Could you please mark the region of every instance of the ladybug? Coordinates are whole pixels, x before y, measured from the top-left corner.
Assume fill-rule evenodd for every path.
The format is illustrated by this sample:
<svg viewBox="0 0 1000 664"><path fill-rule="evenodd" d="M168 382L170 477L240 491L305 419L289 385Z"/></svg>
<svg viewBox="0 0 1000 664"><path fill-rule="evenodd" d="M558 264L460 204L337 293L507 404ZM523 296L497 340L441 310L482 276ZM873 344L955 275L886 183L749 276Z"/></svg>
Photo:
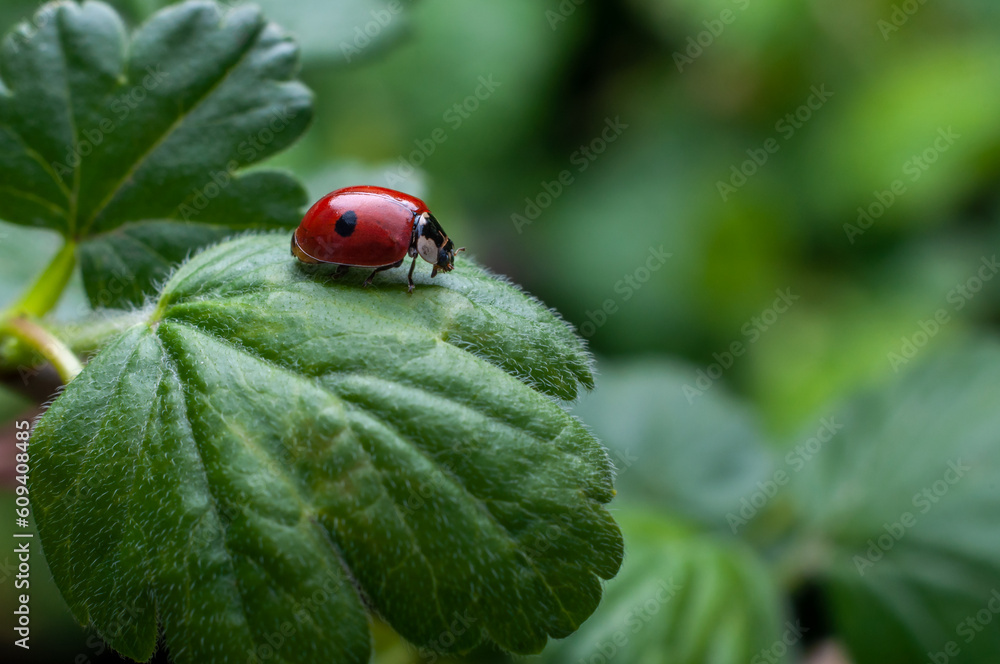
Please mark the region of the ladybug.
<svg viewBox="0 0 1000 664"><path fill-rule="evenodd" d="M414 290L413 273L417 255L433 265L432 278L440 271L449 273L453 268L454 255L465 248L456 249L424 202L417 198L401 192L377 186L354 186L336 190L319 199L307 212L291 239L291 254L304 264L330 263L340 265L334 276L341 277L352 267L374 267L363 285L367 287L378 272L401 266L406 255L413 258L408 277L408 293Z"/></svg>

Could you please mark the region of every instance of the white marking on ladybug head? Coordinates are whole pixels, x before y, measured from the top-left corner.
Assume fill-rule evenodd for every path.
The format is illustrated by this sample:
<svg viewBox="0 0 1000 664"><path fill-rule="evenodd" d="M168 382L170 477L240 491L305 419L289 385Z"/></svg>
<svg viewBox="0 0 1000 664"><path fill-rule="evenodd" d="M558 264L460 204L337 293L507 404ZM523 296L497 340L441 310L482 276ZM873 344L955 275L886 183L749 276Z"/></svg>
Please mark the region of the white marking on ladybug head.
<svg viewBox="0 0 1000 664"><path fill-rule="evenodd" d="M426 237L420 236L417 241L417 250L419 255L426 261L432 264L436 264L438 259L438 247L432 240Z"/></svg>
<svg viewBox="0 0 1000 664"><path fill-rule="evenodd" d="M429 213L423 213L417 221L417 238L416 245L417 253L426 261L432 264L436 264L438 260L439 247L432 239L424 234L428 227Z"/></svg>

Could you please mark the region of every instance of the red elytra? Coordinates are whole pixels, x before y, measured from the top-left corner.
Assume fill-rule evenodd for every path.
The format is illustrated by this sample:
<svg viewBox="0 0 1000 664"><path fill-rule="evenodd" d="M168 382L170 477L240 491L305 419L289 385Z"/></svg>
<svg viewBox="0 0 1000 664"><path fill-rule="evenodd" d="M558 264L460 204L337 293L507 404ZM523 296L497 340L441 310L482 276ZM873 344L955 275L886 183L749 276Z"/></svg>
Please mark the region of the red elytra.
<svg viewBox="0 0 1000 664"><path fill-rule="evenodd" d="M376 186L354 186L337 190L324 196L310 208L292 237L291 253L303 263L329 263L341 265L334 276L341 276L350 267L370 267L375 268L363 285L368 286L377 272L400 266L407 254L414 259L409 272L409 292L414 286L412 277L417 255L433 265L432 278L439 271L447 272L453 269L454 254L463 249L454 250L454 245L422 200L401 192Z"/></svg>

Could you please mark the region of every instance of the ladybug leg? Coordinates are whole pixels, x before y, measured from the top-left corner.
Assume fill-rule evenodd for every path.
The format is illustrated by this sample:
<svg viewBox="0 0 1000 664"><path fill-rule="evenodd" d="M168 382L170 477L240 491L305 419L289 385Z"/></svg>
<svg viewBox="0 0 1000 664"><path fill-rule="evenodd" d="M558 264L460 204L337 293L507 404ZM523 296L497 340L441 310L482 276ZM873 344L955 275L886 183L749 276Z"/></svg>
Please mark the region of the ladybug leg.
<svg viewBox="0 0 1000 664"><path fill-rule="evenodd" d="M408 293L412 293L414 289L413 274L415 266L416 260L416 255L414 255L408 275Z"/></svg>
<svg viewBox="0 0 1000 664"><path fill-rule="evenodd" d="M330 276L334 279L338 279L346 275L350 270L349 266L345 265L339 265L335 272Z"/></svg>
<svg viewBox="0 0 1000 664"><path fill-rule="evenodd" d="M371 285L374 277L378 272L398 267L402 265L403 259L391 264L375 268L363 284L364 287Z"/></svg>

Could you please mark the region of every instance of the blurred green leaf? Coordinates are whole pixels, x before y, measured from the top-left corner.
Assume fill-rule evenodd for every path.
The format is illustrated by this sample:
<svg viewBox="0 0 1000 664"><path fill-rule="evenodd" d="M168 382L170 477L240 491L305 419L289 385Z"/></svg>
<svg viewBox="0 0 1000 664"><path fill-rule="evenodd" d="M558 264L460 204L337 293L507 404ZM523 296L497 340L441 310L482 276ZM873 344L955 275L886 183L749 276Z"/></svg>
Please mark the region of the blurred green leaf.
<svg viewBox="0 0 1000 664"><path fill-rule="evenodd" d="M714 58L725 58L745 60L776 49L763 48L779 39L794 39L807 29L809 15L801 3L791 0L779 0L767 3L760 3L753 0L628 0L625 4L632 6L650 28L654 29L680 52L696 61L707 52Z"/></svg>
<svg viewBox="0 0 1000 664"><path fill-rule="evenodd" d="M337 161L325 162L321 167L312 169L303 176L303 180L309 193L310 200L317 200L328 193L337 189L362 183L384 183L385 172L397 165L388 163L371 165L356 161ZM423 171L416 169L394 188L423 199L428 193L425 175ZM446 228L453 234L452 225L450 220Z"/></svg>
<svg viewBox="0 0 1000 664"><path fill-rule="evenodd" d="M539 660L543 662L612 662L654 664L743 664L756 661L779 663L785 661L805 631L793 622L783 625L781 599L767 569L753 552L733 539L716 539L633 507L620 511L619 516L628 547L626 560L619 575L609 583L601 607L573 637L550 645Z"/></svg>
<svg viewBox="0 0 1000 664"><path fill-rule="evenodd" d="M310 91L291 79L297 69L297 50L293 42L252 8L238 8L223 14L218 5L194 0L159 11L129 39L121 19L108 5L90 0L84 4L54 3L41 7L30 25L22 25L4 40L0 69L0 218L23 225L53 228L69 238L99 243L81 250L85 284L92 304L108 306L139 304L167 274L163 266L175 251L174 232L183 233L190 249L218 240L217 226L233 230L295 225L306 200L301 186L287 174L261 171L242 176L238 172L287 146L302 133L311 115ZM200 226L175 227L164 220L196 221ZM131 282L127 288L107 289L108 281ZM161 264L149 264L150 255Z"/></svg>
<svg viewBox="0 0 1000 664"><path fill-rule="evenodd" d="M169 281L150 319L113 340L62 393L38 425L34 437L33 505L53 575L78 620L93 623L113 647L138 660L149 658L156 643L158 616L174 662L243 660L250 652L291 662L368 662L367 604L410 641L431 651L464 651L487 639L514 653L538 652L548 638L571 634L599 604L602 580L614 576L622 559L622 536L604 506L613 496L611 463L597 441L551 397L570 398L591 379L589 356L567 326L538 302L466 260L432 282L424 271L414 294L407 295L403 270L380 277L372 289L359 288L360 275L332 282L329 269L304 267L289 256L286 234L229 240L187 262ZM284 646L274 646L273 634L285 635Z"/></svg>
<svg viewBox="0 0 1000 664"><path fill-rule="evenodd" d="M38 8L38 3L31 0L8 0L0 5L0 31L6 31L9 27L22 22L29 21Z"/></svg>
<svg viewBox="0 0 1000 664"><path fill-rule="evenodd" d="M323 66L329 66L332 62L355 63L376 55L405 35L409 24L408 12L417 0L340 0L333 2L326 0L302 0L292 3L281 0L255 0L251 3L259 6L267 16L290 31L303 48L303 57L308 61L318 61Z"/></svg>
<svg viewBox="0 0 1000 664"><path fill-rule="evenodd" d="M978 277L984 259L991 259L996 233L961 233L951 230L913 239L885 254L859 261L848 277L824 275L818 278L804 270L794 281L809 283L801 290L803 301L784 316L782 322L764 333L743 366L746 385L769 425L783 432L793 432L820 408L865 388L889 381L901 366L889 359L915 336L928 348L956 341L973 325L989 317L1000 294L1000 280L992 276L971 299L964 299L957 288ZM941 309L948 316L945 324L927 328L935 332L926 340L921 325L930 326Z"/></svg>
<svg viewBox="0 0 1000 664"><path fill-rule="evenodd" d="M151 295L150 290L163 283L174 268L202 246L221 240L233 233L233 228L217 225L170 221L126 224L81 245L78 250L80 265L94 307L111 307L127 303L140 304Z"/></svg>
<svg viewBox="0 0 1000 664"><path fill-rule="evenodd" d="M770 475L773 465L756 419L749 409L728 395L722 385L716 385L698 397L684 387L693 388L696 380L696 368L660 360L650 359L618 364L602 363L597 390L583 397L575 411L609 447L618 471L617 489L622 498L634 502L641 501L715 529L730 530L726 515L739 509L741 499L757 490L757 483Z"/></svg>
<svg viewBox="0 0 1000 664"><path fill-rule="evenodd" d="M709 184L699 189L698 183L705 174L700 139L711 142L704 125L682 118L676 108L657 107L655 118L634 118L628 110L607 120L619 119L627 127L592 161L575 147L567 151L561 163L546 176L546 183L556 179L563 168L574 178L552 205L514 235L511 214L525 215L529 203L522 197L505 216L517 253L525 255L523 270L534 277L532 287L551 300L599 348L607 352L646 351L666 347L689 347L702 339L698 317L705 239L714 230L706 223L694 223L689 220L702 219L713 190ZM602 243L598 257L593 239L606 232L612 222L626 230L615 235L615 241ZM583 143L600 140L607 121L598 120ZM541 182L524 193L529 201L546 200ZM608 316L603 309L608 301L613 312Z"/></svg>
<svg viewBox="0 0 1000 664"><path fill-rule="evenodd" d="M795 559L805 575L819 577L826 585L839 632L858 664L898 664L927 660L931 653L945 652L951 642L961 655L949 654L946 661L957 663L991 662L1000 648L1000 632L975 621L995 620L1000 608L1000 521L1000 382L1000 344L993 340L973 342L961 350L935 353L888 388L860 395L835 416L844 429L794 479L792 490L798 502L802 540L813 556Z"/></svg>
<svg viewBox="0 0 1000 664"><path fill-rule="evenodd" d="M363 160L387 165L379 180L370 183L401 189L413 169L425 169L442 189L495 198L498 178L516 177L518 170L508 168L509 160L524 161L522 146L537 126L539 103L559 81L560 68L582 23L552 32L542 9L535 0L507 0L501 3L457 3L450 0L421 0L406 15L413 38L361 67L330 69L321 62L307 64L304 77L316 90L326 121L294 150L312 163L323 163L330 158ZM345 91L349 91L349 103L345 103Z"/></svg>
<svg viewBox="0 0 1000 664"><path fill-rule="evenodd" d="M847 240L844 228L847 224L872 231L871 236L855 239L856 243L871 242L873 237L901 228L941 224L954 202L967 195L995 171L985 167L1000 144L1000 89L994 84L1000 63L1000 53L995 38L962 37L953 40L919 41L919 48L882 51L874 55L865 77L829 84L834 96L804 130L803 138L794 145L796 164L810 163L805 175L803 200L832 222L827 230Z"/></svg>

